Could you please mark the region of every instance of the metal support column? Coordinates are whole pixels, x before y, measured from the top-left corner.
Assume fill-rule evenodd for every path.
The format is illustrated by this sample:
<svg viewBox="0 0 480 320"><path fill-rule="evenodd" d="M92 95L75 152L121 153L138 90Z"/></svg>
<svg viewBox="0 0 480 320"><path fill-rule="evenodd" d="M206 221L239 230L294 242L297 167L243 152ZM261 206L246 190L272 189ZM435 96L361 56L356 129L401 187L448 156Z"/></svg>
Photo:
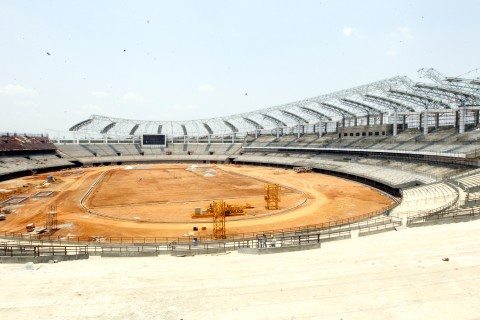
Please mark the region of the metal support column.
<svg viewBox="0 0 480 320"><path fill-rule="evenodd" d="M464 107L459 107L459 111L458 109L459 115L459 133L464 133L465 131L465 117L466 111Z"/></svg>
<svg viewBox="0 0 480 320"><path fill-rule="evenodd" d="M426 135L428 134L428 119L429 115L427 110L424 110L423 113L424 113L424 117L423 122L424 122L423 129L423 134Z"/></svg>
<svg viewBox="0 0 480 320"><path fill-rule="evenodd" d="M396 111L393 115L393 122L392 120L393 126L393 136L396 136L397 134L397 114Z"/></svg>

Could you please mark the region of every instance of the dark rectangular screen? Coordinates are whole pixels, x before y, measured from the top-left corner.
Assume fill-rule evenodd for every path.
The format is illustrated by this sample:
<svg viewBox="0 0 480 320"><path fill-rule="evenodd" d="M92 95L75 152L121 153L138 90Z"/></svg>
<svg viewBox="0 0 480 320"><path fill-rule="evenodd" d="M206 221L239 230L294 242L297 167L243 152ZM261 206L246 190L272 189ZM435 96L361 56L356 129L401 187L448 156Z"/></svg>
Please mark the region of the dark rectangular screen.
<svg viewBox="0 0 480 320"><path fill-rule="evenodd" d="M160 145L164 146L166 143L166 136L163 134L144 134L143 136L143 140L142 144L145 145Z"/></svg>

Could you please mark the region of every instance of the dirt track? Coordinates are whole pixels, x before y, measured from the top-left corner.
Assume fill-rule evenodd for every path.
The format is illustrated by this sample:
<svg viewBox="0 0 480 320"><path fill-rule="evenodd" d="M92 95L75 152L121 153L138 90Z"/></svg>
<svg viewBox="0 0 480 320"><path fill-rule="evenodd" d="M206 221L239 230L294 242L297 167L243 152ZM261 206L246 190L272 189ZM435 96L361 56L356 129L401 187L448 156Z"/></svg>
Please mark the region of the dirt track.
<svg viewBox="0 0 480 320"><path fill-rule="evenodd" d="M53 174L59 181L41 189L36 187L47 178L47 174L16 179L0 183L0 190L17 190L18 194L28 195L47 190L56 191L54 196L41 199L30 199L17 206L13 206L14 213L7 215L7 221L0 221L0 232L24 232L26 224L33 222L38 226L44 226L47 209L50 204L57 204L60 229L54 234L61 236L131 236L146 237L179 236L191 233L193 226L206 227L208 233L211 229L210 219L193 220L190 216L195 207L205 207L211 200L222 199L234 203L251 203L254 207L245 216L227 218L227 233L240 233L315 224L350 217L354 217L386 207L393 202L390 198L367 186L339 178L313 173L298 174L290 170L262 167L227 165L221 165L198 168L191 172L186 170L189 164L134 165L132 170L126 170L124 166L76 169ZM281 211L264 210L263 191L264 181L276 182L286 187L282 192ZM96 213L117 218L113 219L87 212L79 203L91 187L93 192L86 198L85 205ZM92 189L92 184L104 173L105 177ZM206 177L207 170L215 170L214 176Z"/></svg>

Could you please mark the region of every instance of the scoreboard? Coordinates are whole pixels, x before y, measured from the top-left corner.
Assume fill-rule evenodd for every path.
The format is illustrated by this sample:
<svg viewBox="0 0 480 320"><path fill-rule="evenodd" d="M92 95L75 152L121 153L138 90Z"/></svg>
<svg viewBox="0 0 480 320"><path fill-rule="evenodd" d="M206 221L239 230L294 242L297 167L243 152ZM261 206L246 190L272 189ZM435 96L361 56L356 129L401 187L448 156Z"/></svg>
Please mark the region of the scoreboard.
<svg viewBox="0 0 480 320"><path fill-rule="evenodd" d="M147 146L166 146L166 135L164 134L143 134L142 137L142 145Z"/></svg>

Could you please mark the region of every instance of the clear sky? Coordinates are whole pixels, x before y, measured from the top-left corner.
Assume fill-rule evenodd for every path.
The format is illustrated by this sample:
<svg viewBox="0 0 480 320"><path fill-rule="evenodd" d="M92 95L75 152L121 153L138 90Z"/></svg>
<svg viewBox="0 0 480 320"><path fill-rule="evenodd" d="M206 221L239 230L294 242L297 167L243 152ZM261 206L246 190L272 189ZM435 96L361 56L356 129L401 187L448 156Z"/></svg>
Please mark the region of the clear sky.
<svg viewBox="0 0 480 320"><path fill-rule="evenodd" d="M480 1L420 1L303 1L261 0L219 1L40 1L0 0L0 131L42 132L46 129L64 130L93 114L140 119L163 120L182 120L227 115L285 103L398 75L407 75L415 79L420 67L434 67L447 75L456 76L480 66L480 19Z"/></svg>

